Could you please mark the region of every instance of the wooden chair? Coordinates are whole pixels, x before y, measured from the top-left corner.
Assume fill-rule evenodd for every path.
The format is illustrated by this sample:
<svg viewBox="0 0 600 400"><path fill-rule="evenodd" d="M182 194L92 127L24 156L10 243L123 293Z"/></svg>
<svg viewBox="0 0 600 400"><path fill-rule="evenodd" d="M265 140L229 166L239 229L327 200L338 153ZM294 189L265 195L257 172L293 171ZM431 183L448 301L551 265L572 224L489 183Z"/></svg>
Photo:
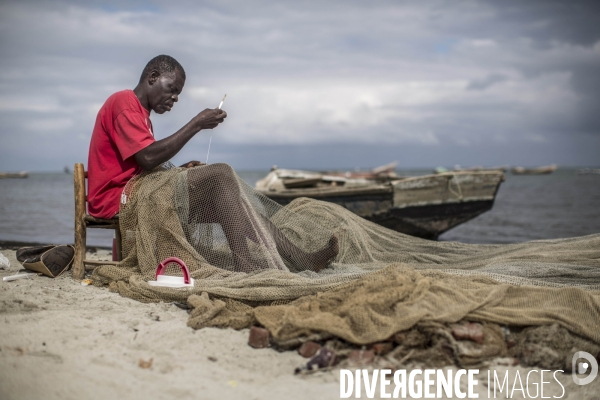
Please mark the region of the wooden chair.
<svg viewBox="0 0 600 400"><path fill-rule="evenodd" d="M83 279L86 269L85 264L90 265L92 269L99 265L116 264L116 262L85 260L87 228L114 229L116 233L116 251L117 259L121 261L121 237L118 217L110 219L100 219L87 214L87 198L86 183L87 173L84 169L84 165L77 162L74 166L74 188L75 210L75 250L72 274L73 278L79 280Z"/></svg>

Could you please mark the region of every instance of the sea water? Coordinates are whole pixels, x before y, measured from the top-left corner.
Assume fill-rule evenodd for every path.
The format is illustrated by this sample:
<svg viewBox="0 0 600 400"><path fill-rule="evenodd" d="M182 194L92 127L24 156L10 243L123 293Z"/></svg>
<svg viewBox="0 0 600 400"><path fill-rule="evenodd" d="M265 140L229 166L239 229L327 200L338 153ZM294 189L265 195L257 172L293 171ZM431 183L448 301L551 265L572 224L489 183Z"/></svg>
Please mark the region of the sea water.
<svg viewBox="0 0 600 400"><path fill-rule="evenodd" d="M552 174L516 176L506 172L506 181L501 184L493 209L441 235L440 240L470 243L510 243L541 239L572 237L596 233L600 233L600 175L578 175L576 169L560 168ZM74 209L73 176L65 173L31 173L28 179L0 179L0 241L17 241L21 242L65 244L74 242ZM112 230L88 229L88 245L110 247L112 242ZM261 178L266 175L267 171L238 171L239 175L252 186ZM430 174L430 170L398 170L398 175L411 176Z"/></svg>

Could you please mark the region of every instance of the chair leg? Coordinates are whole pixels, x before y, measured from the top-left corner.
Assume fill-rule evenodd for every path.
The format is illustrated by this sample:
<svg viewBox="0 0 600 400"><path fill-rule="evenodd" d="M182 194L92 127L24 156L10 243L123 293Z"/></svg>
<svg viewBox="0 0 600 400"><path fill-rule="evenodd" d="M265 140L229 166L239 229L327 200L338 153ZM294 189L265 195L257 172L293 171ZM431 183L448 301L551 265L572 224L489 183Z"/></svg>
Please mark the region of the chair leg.
<svg viewBox="0 0 600 400"><path fill-rule="evenodd" d="M85 267L83 262L85 257L86 249L86 229L85 222L81 217L81 223L76 222L75 233L75 250L72 273L73 278L79 280L83 279L85 272ZM80 226L78 229L78 225Z"/></svg>
<svg viewBox="0 0 600 400"><path fill-rule="evenodd" d="M73 278L79 280L83 279L85 272L85 267L83 262L85 257L86 247L86 224L84 217L86 212L85 197L85 172L82 164L75 164L74 171L75 217L74 219L75 225L75 249L74 260L72 270L72 274Z"/></svg>
<svg viewBox="0 0 600 400"><path fill-rule="evenodd" d="M116 261L122 261L122 240L121 236L120 227L117 227L115 230L116 237L115 242L116 240Z"/></svg>

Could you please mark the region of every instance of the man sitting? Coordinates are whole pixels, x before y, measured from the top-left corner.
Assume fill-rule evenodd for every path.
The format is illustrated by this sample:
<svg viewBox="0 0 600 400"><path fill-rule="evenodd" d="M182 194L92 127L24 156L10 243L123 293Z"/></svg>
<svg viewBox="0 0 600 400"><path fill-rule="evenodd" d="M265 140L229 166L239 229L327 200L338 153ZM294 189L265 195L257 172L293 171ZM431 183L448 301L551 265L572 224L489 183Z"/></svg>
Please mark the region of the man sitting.
<svg viewBox="0 0 600 400"><path fill-rule="evenodd" d="M88 163L88 211L93 216L101 218L112 218L118 213L122 194L127 182L144 171L151 171L176 155L191 138L201 130L215 128L227 118L227 113L219 109L205 109L172 135L160 140L155 140L150 119L151 110L160 115L171 110L185 84L185 73L183 68L173 57L162 55L154 58L145 66L136 89L120 91L110 96L98 113L91 140ZM250 248L256 244L275 243L277 256L274 264L277 268L286 269L283 258L300 269L311 269L317 271L325 267L339 251L337 236L332 236L326 240L325 247L318 251L307 252L293 244L266 216L250 211L249 203L243 201L239 191L238 177L228 164L203 165L197 161L191 161L181 166L190 168L186 176L187 183L186 196L189 209L183 223L189 226L216 224L220 226L230 248L235 270L247 272L267 268L266 264L252 256Z"/></svg>
<svg viewBox="0 0 600 400"><path fill-rule="evenodd" d="M123 90L110 96L99 111L91 138L88 161L88 212L93 216L100 218L112 218L118 213L121 194L125 186L130 179L143 171L150 171L175 156L192 137L203 129L212 129L221 124L228 115L225 111L218 109L205 109L172 135L160 140L155 140L150 117L151 111L162 114L171 110L183 88L186 78L184 69L173 57L161 55L150 60L142 72L138 85L132 90ZM201 164L196 160L183 165L189 167Z"/></svg>

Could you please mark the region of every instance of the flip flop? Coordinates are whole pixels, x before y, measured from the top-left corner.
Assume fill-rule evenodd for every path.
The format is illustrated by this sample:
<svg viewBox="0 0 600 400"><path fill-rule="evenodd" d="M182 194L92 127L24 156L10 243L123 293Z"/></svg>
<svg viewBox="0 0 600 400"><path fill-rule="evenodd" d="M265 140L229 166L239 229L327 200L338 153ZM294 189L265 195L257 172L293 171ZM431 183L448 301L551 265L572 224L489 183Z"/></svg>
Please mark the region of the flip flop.
<svg viewBox="0 0 600 400"><path fill-rule="evenodd" d="M40 273L53 278L58 276L64 272L72 264L74 257L74 247L70 245L48 245L42 246L27 247L19 249L16 254L17 260L21 262L24 268Z"/></svg>

